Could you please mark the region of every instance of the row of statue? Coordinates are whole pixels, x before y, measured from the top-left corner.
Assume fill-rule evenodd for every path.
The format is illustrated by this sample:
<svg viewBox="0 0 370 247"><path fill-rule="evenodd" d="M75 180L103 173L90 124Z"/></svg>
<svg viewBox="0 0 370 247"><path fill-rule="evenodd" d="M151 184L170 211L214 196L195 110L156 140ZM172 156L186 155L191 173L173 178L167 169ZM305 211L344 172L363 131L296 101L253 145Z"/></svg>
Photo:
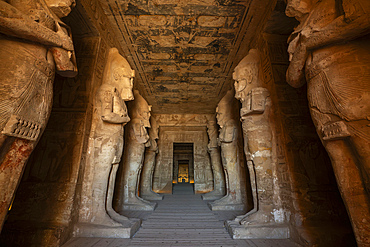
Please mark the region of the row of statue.
<svg viewBox="0 0 370 247"><path fill-rule="evenodd" d="M287 82L294 87L300 87L307 81L309 108L318 134L331 159L340 191L346 205L356 237L358 246L369 246L370 192L370 72L370 41L370 1L354 0L288 0L286 14L297 19L300 23L289 39L290 64L287 73ZM71 6L75 4L73 0L58 1L44 0L22 1L0 0L0 66L2 72L0 94L0 166L0 216L1 228L28 158L40 138L51 112L53 83L55 73L68 77L76 76L77 71L73 45L69 28L59 19L69 14ZM102 85L95 94L94 110L89 145L88 167L84 180L86 190L82 191L81 224L91 225L80 227L78 231L91 230L93 225L119 229L129 225L137 227L140 222L117 213L126 210L153 210L156 204L142 198L153 200L163 198L151 190L151 185L157 149L158 127L150 116L150 107L138 91L132 92L134 72L116 48L112 48L109 52ZM246 214L236 218L234 222L246 226L276 224L272 213L275 208L273 178L271 108L270 92L262 84L260 54L253 48L234 70L235 94L230 90L218 104L216 118L218 122L211 118L208 124L209 144L208 148L214 173L214 191L203 195L204 200L216 200L210 203L212 210L240 210L246 207L246 181L242 154L240 150L238 117L242 120L243 145L253 198L253 209ZM235 113L234 97L243 104L239 114ZM130 119L125 102L135 99L130 110ZM122 175L117 177L120 162L124 163ZM124 128L126 124L127 135L124 152Z"/></svg>
<svg viewBox="0 0 370 247"><path fill-rule="evenodd" d="M334 0L317 1L311 0L288 0L286 14L297 19L300 23L288 40L289 44L290 65L287 71L287 82L294 87L300 87L307 81L309 109L319 136L330 157L339 188L351 220L358 246L370 246L370 185L370 52L370 2L357 0L338 1ZM244 148L251 184L253 200L253 209L228 224L235 227L235 222L250 230L243 232L252 235L252 229L254 224L259 227L279 224L273 216L274 208L273 192L272 131L269 118L271 107L270 93L263 85L261 76L260 57L257 50L252 49L236 68L233 77L235 81L235 96L242 104L240 115L243 130ZM238 185L233 174L238 165L235 159L229 159L228 153L233 153L235 158L239 155L237 149L231 145L237 138L237 129L232 122L231 114L226 122L222 117L233 111L223 103L231 99L231 90L219 103L217 111L218 123L220 127L219 140L221 144L222 162L225 172L226 196L210 204L212 210L219 209L213 206L230 204L238 205L242 202L235 193Z"/></svg>
<svg viewBox="0 0 370 247"><path fill-rule="evenodd" d="M271 101L269 91L263 85L263 78L259 51L253 48L243 60L236 66L233 76L235 83L235 95L233 90L229 90L219 103L216 110L217 123L219 127L219 134L217 128L210 120L208 130L210 140L209 147L214 174L218 169L216 163L222 164L224 172L220 172L224 177L226 187L217 187L218 183L215 176L215 190L202 196L206 200L216 200L208 204L212 210L246 210L248 205L246 181L250 181L250 185L252 193L253 207L245 215L239 216L230 224L244 225L249 228L278 225L273 214L275 207L273 198L274 194L273 179L272 144L272 133L270 119ZM240 146L244 147L248 173L245 170ZM236 106L234 97L240 101L242 105L239 113L235 112ZM217 150L217 141L222 153L212 155L212 149ZM239 118L241 119L243 133L239 134ZM237 143L240 138L242 134L243 144ZM249 180L243 175L249 173Z"/></svg>
<svg viewBox="0 0 370 247"><path fill-rule="evenodd" d="M82 211L85 211L76 230L80 236L104 236L104 229L109 231L106 236L114 234L118 237L130 237L140 225L140 220L128 218L119 213L128 210L138 210L151 211L155 209L156 203L143 199L156 200L161 200L163 197L152 191L152 179L155 162L155 157L158 150L156 142L159 127L156 123L155 118L151 118L151 107L137 90L133 91L133 79L135 74L125 58L121 56L116 48L110 48L103 76L103 83L97 91L94 104L94 111L90 136L89 151L88 166L91 170L90 174L85 176L84 182L86 190L82 193ZM132 101L130 107L126 108L126 101ZM120 163L125 164L119 169L119 167ZM128 132L124 136L124 129ZM118 170L121 175L117 176ZM127 228L130 232L126 234Z"/></svg>

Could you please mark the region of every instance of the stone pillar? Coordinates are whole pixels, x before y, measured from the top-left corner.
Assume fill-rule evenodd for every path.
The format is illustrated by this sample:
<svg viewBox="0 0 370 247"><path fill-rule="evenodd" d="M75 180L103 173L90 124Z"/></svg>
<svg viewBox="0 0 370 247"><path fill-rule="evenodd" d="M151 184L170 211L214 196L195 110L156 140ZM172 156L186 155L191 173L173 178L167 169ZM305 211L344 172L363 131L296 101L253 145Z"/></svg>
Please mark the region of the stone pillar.
<svg viewBox="0 0 370 247"><path fill-rule="evenodd" d="M289 0L287 4L286 14L297 19L300 23L297 29L290 37L288 51L290 55L290 63L287 73L287 82L294 87L300 87L307 81L308 100L310 112L318 134L330 157L340 191L352 223L358 247L370 246L370 233L369 229L370 215L370 117L370 67L369 63L370 57L370 3L366 1L355 0L341 1L323 0L314 4L310 1L304 5L298 0Z"/></svg>
<svg viewBox="0 0 370 247"><path fill-rule="evenodd" d="M158 126L154 117L150 117L150 123L151 127L149 130L149 140L150 146L146 148L145 153L144 160L144 164L142 170L140 185L140 197L147 200L162 200L164 197L156 193L152 189L153 177L157 152L158 154L158 147L156 141L158 137L159 126Z"/></svg>
<svg viewBox="0 0 370 247"><path fill-rule="evenodd" d="M58 17L43 0L36 0L26 3L13 1L9 4L5 1L0 1L0 34L0 63L1 77L0 82L1 86L0 91L0 191L0 232L4 222L27 161L45 128L47 122L50 115L52 104L54 75L55 71L62 76L72 77L77 74L72 40L69 34L69 29ZM61 17L68 15L70 11L66 11ZM69 9L70 2L64 9ZM38 15L33 14L37 11Z"/></svg>
<svg viewBox="0 0 370 247"><path fill-rule="evenodd" d="M133 99L132 91L134 72L130 67L126 59L121 56L116 48L111 48L109 52L108 57L103 76L103 83L96 93L89 146L89 154L86 171L91 171L91 173L87 172L83 181L84 187L82 194L83 201L80 210L84 211L84 217L80 216L79 223L75 227L75 235L89 237L106 237L113 236L127 238L131 237L140 226L140 220L130 220L114 211L112 207L112 201L115 181L118 167L122 154L124 142L123 135L124 131L124 127L130 120L125 102Z"/></svg>
<svg viewBox="0 0 370 247"><path fill-rule="evenodd" d="M289 238L289 232L287 226L283 225L274 218L274 213L276 209L274 199L274 192L273 171L275 170L272 158L272 132L269 118L271 107L270 91L263 87L260 59L260 54L256 49L252 49L244 59L238 64L233 75L235 81L235 97L241 101L242 105L240 113L242 122L244 142L244 149L247 161L251 184L253 200L253 209L246 214L238 217L233 221L227 221L228 228L234 238Z"/></svg>
<svg viewBox="0 0 370 247"><path fill-rule="evenodd" d="M212 169L213 173L214 183L214 190L201 196L203 200L214 200L219 199L225 195L225 178L224 171L222 166L221 159L220 149L217 142L218 134L218 126L215 119L208 120L207 128L208 138L209 136L208 152L210 156Z"/></svg>
<svg viewBox="0 0 370 247"><path fill-rule="evenodd" d="M128 132L126 146L124 152L122 175L120 182L116 186L118 195L116 207L118 212L122 212L125 210L136 210L151 211L155 209L156 204L145 200L139 197L138 193L141 171L143 165L144 159L145 146L149 144L149 137L146 128L150 128L150 112L151 106L148 105L145 99L141 96L137 90L134 91L135 100L130 110L131 120L126 129Z"/></svg>
<svg viewBox="0 0 370 247"><path fill-rule="evenodd" d="M246 195L245 172L240 161L242 160L238 145L238 140L239 130L234 112L236 107L233 103L234 98L232 90L229 90L219 103L216 110L217 114L216 116L218 125L220 126L219 140L221 147L221 153L222 163L225 171L226 187L226 195L220 199L208 204L212 210L244 210L246 207Z"/></svg>

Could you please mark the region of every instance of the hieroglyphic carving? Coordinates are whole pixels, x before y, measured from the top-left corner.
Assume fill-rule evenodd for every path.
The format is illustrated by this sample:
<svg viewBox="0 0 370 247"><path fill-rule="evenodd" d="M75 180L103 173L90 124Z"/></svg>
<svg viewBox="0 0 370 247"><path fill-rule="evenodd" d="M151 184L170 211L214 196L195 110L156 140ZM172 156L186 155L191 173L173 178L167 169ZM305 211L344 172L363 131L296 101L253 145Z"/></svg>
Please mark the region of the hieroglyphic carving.
<svg viewBox="0 0 370 247"><path fill-rule="evenodd" d="M366 1L350 0L340 1L328 0L317 2L307 1L301 5L300 1L290 0L287 5L286 14L296 18L300 23L290 37L288 50L291 61L287 73L287 82L294 87L300 87L305 83L304 76L308 84L308 98L311 115L317 130L317 132L330 156L340 190L346 204L355 234L358 246L368 246L370 243L369 226L363 222L370 222L370 198L368 193L370 177L370 132L369 123L370 106L369 102L370 88L369 63L370 55L369 51L370 45L369 39L370 21L368 17L370 12L370 2Z"/></svg>
<svg viewBox="0 0 370 247"><path fill-rule="evenodd" d="M211 114L156 114L155 117L157 121L159 126L207 126L207 119L213 118Z"/></svg>

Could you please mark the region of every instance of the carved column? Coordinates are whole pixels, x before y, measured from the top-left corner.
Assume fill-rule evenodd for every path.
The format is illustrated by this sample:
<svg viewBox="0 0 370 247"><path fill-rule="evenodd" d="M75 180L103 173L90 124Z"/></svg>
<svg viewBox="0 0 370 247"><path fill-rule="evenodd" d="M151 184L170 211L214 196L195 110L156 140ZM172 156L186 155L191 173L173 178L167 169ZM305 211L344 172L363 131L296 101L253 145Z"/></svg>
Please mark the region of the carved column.
<svg viewBox="0 0 370 247"><path fill-rule="evenodd" d="M208 204L212 210L244 210L246 206L246 196L245 191L246 187L245 182L245 171L241 163L242 158L239 150L238 143L239 128L235 119L233 100L233 92L230 90L220 101L216 110L217 114L216 116L218 124L220 127L219 140L221 148L221 156L226 178L226 195L220 199Z"/></svg>
<svg viewBox="0 0 370 247"><path fill-rule="evenodd" d="M162 200L164 197L156 193L152 190L152 186L153 176L156 160L156 155L158 152L158 147L156 141L158 137L159 126L158 126L154 117L150 117L150 123L151 127L149 130L149 140L150 146L146 148L145 152L143 169L142 170L140 185L140 197L147 200Z"/></svg>
<svg viewBox="0 0 370 247"><path fill-rule="evenodd" d="M370 246L370 230L369 226L370 218L370 117L370 67L369 63L370 57L370 2L357 0L340 1L324 0L317 3L302 5L298 0L290 0L287 4L286 14L297 19L300 23L289 39L290 64L287 73L287 82L294 87L301 87L307 80L307 92L310 112L318 134L331 159L333 168L341 194L349 214L356 238L359 247Z"/></svg>
<svg viewBox="0 0 370 247"><path fill-rule="evenodd" d="M126 146L124 152L123 167L121 181L116 185L117 193L117 202L116 207L117 211L122 212L125 210L137 210L150 211L155 209L156 204L145 200L138 196L138 192L141 170L143 165L144 159L145 145L150 144L148 143L149 137L146 128L150 128L150 107L136 89L134 92L135 99L132 107L130 110L131 116L131 120L126 129L128 132Z"/></svg>
<svg viewBox="0 0 370 247"><path fill-rule="evenodd" d="M246 214L238 217L233 221L228 221L228 227L234 238L289 238L289 231L286 225L281 225L280 219L275 219L274 214L276 208L274 198L274 192L273 171L275 170L272 158L272 132L269 118L271 106L270 94L268 90L263 87L260 61L260 54L256 49L252 49L244 59L238 64L233 75L235 81L235 97L241 101L242 105L240 113L242 122L244 142L244 148L250 177L253 199L253 209Z"/></svg>
<svg viewBox="0 0 370 247"><path fill-rule="evenodd" d="M218 126L215 119L208 120L207 128L207 132L209 137L208 152L210 156L212 169L213 173L214 183L214 190L201 196L203 200L214 200L219 199L225 195L225 178L224 171L222 166L221 159L220 149L217 141L218 135Z"/></svg>
<svg viewBox="0 0 370 247"><path fill-rule="evenodd" d="M82 201L81 205L79 223L75 228L75 235L79 236L94 237L108 237L112 235L127 238L131 237L136 230L140 227L140 220L131 220L115 212L112 207L112 201L115 181L118 167L122 154L124 142L123 135L124 131L124 127L130 120L125 102L133 99L132 91L134 72L131 68L126 59L121 56L116 48L110 48L103 76L103 84L97 91L94 104L94 111L93 115L89 146L87 161L83 183Z"/></svg>
<svg viewBox="0 0 370 247"><path fill-rule="evenodd" d="M74 50L68 27L58 19L69 14L69 5L65 5L66 12L62 15L57 16L43 0L35 0L26 3L22 1L0 2L0 53L0 69L1 73L0 84L0 168L0 230L1 230L27 161L45 128L47 122L50 115L52 104L54 75L55 71L63 76L72 77L77 74L74 57Z"/></svg>

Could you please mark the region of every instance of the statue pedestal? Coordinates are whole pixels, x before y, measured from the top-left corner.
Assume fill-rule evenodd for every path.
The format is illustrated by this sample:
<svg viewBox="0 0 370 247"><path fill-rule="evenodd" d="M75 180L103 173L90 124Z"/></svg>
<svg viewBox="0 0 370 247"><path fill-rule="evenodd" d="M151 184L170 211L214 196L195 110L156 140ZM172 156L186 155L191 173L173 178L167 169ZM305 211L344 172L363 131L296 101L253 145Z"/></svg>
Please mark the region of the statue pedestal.
<svg viewBox="0 0 370 247"><path fill-rule="evenodd" d="M157 205L157 203L153 202L151 202L144 200L140 198L139 199L132 203L126 203L122 205L123 212L125 210L130 210L147 211L154 211Z"/></svg>
<svg viewBox="0 0 370 247"><path fill-rule="evenodd" d="M80 223L74 226L74 230L74 234L73 232L74 237L90 237L113 238L131 238L136 232L140 227L141 223L141 219L130 219L124 222L120 222L123 226L110 226L102 225L87 223Z"/></svg>
<svg viewBox="0 0 370 247"><path fill-rule="evenodd" d="M146 194L142 194L140 197L146 200L163 200L163 195L160 195L154 192L151 193Z"/></svg>
<svg viewBox="0 0 370 247"><path fill-rule="evenodd" d="M290 234L288 226L283 224L270 224L262 225L264 224L256 225L242 225L238 223L240 222L234 221L226 221L225 225L229 233L233 239L288 239L290 236Z"/></svg>
<svg viewBox="0 0 370 247"><path fill-rule="evenodd" d="M220 204L213 202L209 203L208 204L209 208L213 211L224 210L232 211L231 210L241 211L245 209L245 205L243 204Z"/></svg>

